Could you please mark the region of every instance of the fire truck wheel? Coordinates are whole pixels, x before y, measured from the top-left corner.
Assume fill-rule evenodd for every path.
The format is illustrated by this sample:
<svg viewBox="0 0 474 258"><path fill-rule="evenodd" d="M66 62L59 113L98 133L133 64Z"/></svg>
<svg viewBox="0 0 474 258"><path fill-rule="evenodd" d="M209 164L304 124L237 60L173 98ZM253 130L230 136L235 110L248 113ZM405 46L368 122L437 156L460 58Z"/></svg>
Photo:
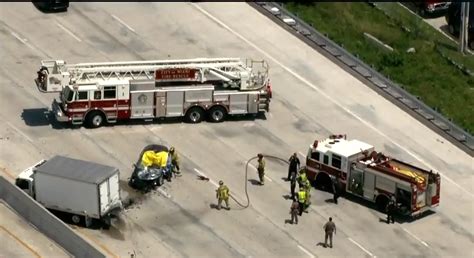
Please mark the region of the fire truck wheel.
<svg viewBox="0 0 474 258"><path fill-rule="evenodd" d="M79 224L81 221L81 217L78 215L73 215L71 218L72 222L75 224Z"/></svg>
<svg viewBox="0 0 474 258"><path fill-rule="evenodd" d="M227 113L224 107L220 106L214 106L216 107L212 107L208 112L209 116L209 120L212 122L220 122L224 121L225 117L226 117Z"/></svg>
<svg viewBox="0 0 474 258"><path fill-rule="evenodd" d="M96 112L91 112L91 113L87 115L87 121L88 125L92 128L97 128L102 126L104 122L104 116L101 112L95 111Z"/></svg>
<svg viewBox="0 0 474 258"><path fill-rule="evenodd" d="M186 120L190 123L199 123L202 121L204 114L203 109L199 107L191 107L186 113L186 117L185 115Z"/></svg>

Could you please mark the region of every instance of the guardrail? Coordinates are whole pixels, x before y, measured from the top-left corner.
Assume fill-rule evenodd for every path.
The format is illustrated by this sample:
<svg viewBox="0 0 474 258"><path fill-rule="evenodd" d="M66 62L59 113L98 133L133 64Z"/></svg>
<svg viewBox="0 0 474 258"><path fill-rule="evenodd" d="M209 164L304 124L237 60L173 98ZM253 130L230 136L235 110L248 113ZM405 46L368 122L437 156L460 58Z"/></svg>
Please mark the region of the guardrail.
<svg viewBox="0 0 474 258"><path fill-rule="evenodd" d="M4 178L5 177L0 176L0 199L2 199L12 208L45 235L57 243L75 257L82 258L105 258L106 256L100 251L79 236L67 225L52 214L28 195Z"/></svg>
<svg viewBox="0 0 474 258"><path fill-rule="evenodd" d="M415 97L406 91L400 86L384 76L328 38L287 10L280 4L273 2L248 2L248 4L296 36L315 49L324 51L340 63L353 72L361 76L371 83L382 95L406 111L415 118L429 127L471 156L474 156L474 140L473 136Z"/></svg>

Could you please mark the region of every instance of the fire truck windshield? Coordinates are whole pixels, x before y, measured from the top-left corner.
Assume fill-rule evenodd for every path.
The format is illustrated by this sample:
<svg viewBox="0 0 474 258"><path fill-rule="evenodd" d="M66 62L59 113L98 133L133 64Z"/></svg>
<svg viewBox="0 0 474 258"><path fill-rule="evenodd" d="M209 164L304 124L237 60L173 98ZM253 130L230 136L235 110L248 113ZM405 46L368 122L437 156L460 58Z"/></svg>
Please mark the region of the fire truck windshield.
<svg viewBox="0 0 474 258"><path fill-rule="evenodd" d="M71 102L73 99L74 95L74 91L68 86L64 87L62 94L63 101L67 102Z"/></svg>

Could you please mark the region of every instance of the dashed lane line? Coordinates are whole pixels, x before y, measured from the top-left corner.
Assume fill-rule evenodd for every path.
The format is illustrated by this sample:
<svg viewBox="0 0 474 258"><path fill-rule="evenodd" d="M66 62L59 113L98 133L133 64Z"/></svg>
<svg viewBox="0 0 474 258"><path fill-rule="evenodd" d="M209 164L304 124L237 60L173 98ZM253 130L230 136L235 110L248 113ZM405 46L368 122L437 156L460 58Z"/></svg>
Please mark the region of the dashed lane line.
<svg viewBox="0 0 474 258"><path fill-rule="evenodd" d="M372 257L376 258L375 257L377 256L374 256L371 252L366 249L360 244L351 238L350 237L347 239L357 246L366 253Z"/></svg>

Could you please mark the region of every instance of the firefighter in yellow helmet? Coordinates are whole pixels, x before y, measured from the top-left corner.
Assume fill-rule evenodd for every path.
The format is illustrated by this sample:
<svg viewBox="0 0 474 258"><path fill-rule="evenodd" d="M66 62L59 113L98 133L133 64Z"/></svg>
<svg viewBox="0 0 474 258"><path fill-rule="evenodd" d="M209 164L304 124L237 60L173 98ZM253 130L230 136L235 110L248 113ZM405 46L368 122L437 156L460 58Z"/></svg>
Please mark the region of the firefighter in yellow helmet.
<svg viewBox="0 0 474 258"><path fill-rule="evenodd" d="M260 153L257 155L258 159L258 165L257 170L261 185L264 185L265 167L265 161L263 156L264 155Z"/></svg>
<svg viewBox="0 0 474 258"><path fill-rule="evenodd" d="M226 209L229 210L230 210L229 203L228 203L230 191L228 187L225 185L224 184L222 180L220 181L219 182L219 186L217 190L216 191L216 197L218 200L218 204L217 209L220 210L221 208L222 201L224 201L226 204Z"/></svg>
<svg viewBox="0 0 474 258"><path fill-rule="evenodd" d="M179 158L177 153L174 147L171 147L169 151L169 152L171 156L172 162L171 160L173 167L173 173L178 176L182 176L181 175L179 164Z"/></svg>

